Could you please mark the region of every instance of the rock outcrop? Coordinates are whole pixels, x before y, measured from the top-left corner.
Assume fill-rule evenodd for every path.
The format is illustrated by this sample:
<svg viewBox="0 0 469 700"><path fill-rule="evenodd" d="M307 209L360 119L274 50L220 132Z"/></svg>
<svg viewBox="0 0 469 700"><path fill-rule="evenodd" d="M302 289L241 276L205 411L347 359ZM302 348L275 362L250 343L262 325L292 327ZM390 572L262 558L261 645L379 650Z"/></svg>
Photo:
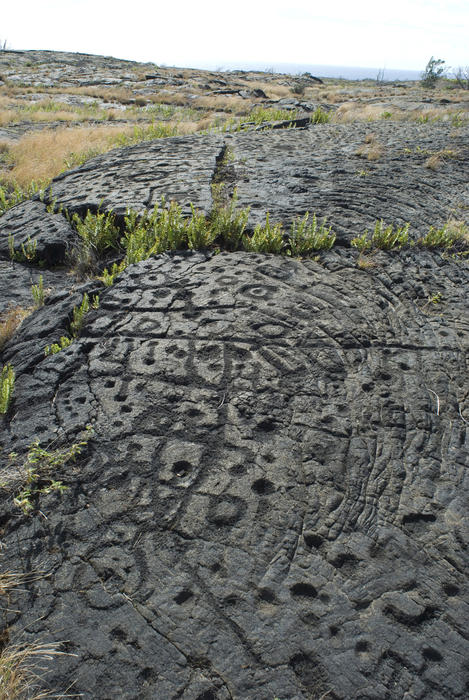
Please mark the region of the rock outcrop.
<svg viewBox="0 0 469 700"><path fill-rule="evenodd" d="M320 698L466 698L469 690L467 544L469 386L467 377L469 268L466 259L414 247L375 253L369 267L359 267L349 240L379 219L399 223L409 221L415 238L450 218L464 218L468 202L467 126L452 136L450 125L382 124L371 127L383 148L379 161L363 161L357 153L370 127L322 125L297 130L169 139L103 155L53 181L46 200L79 213L98 207L124 215L127 204L141 211L166 198L210 212L213 182L225 182L229 194L236 185L240 206L251 206L250 227L270 215L286 224L307 210L327 218L339 234L336 247L312 260L249 253L175 252L129 266L110 288L93 279L82 285L59 269L44 271L51 294L3 348L1 360L16 368L14 400L3 421L2 454L18 453L7 475L12 485L34 439L47 450L84 443L80 456L46 475L67 488L32 494L32 509L26 514L13 502L14 488L2 489L2 566L33 575L15 594L3 621L12 639L57 641L68 654L50 660L44 684L89 698L183 698L187 700L294 700ZM24 303L30 287L30 267L8 261L7 235L38 238L47 267L49 246L59 238L65 251L77 243L76 234L62 214L46 212L46 201L20 204L0 220L2 298ZM88 312L79 337L58 353L46 357L43 349L68 331L73 309L86 293L99 296L99 307ZM427 152L449 149L453 152L436 171L423 167Z"/></svg>

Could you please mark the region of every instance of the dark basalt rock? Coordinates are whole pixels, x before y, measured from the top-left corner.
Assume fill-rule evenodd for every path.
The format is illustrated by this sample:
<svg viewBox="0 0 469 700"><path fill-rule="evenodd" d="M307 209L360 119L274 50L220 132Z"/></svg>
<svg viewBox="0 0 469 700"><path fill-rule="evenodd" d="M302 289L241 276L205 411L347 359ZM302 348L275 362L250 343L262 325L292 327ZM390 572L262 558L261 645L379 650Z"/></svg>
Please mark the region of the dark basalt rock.
<svg viewBox="0 0 469 700"><path fill-rule="evenodd" d="M211 187L218 156L223 147L223 138L218 135L210 135L202 138L186 137L176 137L170 140L168 148L167 139L143 143L133 147L115 150L91 160L78 169L65 173L54 180L49 191L49 197L72 212L85 213L87 209L99 209L112 210L119 215L124 215L128 207L141 211L159 204L163 194L168 200L175 199L182 205L185 213L191 214L190 203L207 214L212 206Z"/></svg>
<svg viewBox="0 0 469 700"><path fill-rule="evenodd" d="M46 211L46 204L40 201L28 201L7 211L0 219L0 258L9 259L9 240L12 236L15 251L21 253L22 245L27 245L28 241L36 241L35 255L37 261L42 261L50 266L66 262L67 256L77 244L78 240L77 234L68 222L65 217L52 214Z"/></svg>
<svg viewBox="0 0 469 700"><path fill-rule="evenodd" d="M1 454L23 453L36 437L43 446L74 444L89 423L95 432L81 458L52 475L70 488L40 496L32 515L25 516L2 489L3 569L42 573L16 590L3 620L12 638L21 633L22 641L63 641L68 655L50 659L45 684L89 697L273 700L321 698L465 698L468 687L467 487L469 398L466 359L469 348L468 264L416 248L375 254L373 269L358 269L356 251L340 245L316 261L243 253L173 253L130 266L110 289L93 281L69 294L65 287L29 318L2 351L1 363L11 362L17 373L14 401L2 427ZM385 145L383 162L367 164L372 174L361 179L353 171L363 163L354 153L369 127L324 125L308 129L166 140L104 155L53 182L50 195L75 212L99 204L122 212L126 203L145 208L164 195L210 210L210 186L229 147L241 205L252 204L251 223L260 220L267 210L286 222L308 209L328 216L346 242L378 217L410 221L418 232L449 217L450 208L467 196L466 163L458 158L433 173L399 155L405 134L417 144L446 142L450 128L372 125ZM44 357L44 346L63 334L84 291L100 294L100 307L87 315L80 337L56 355ZM26 203L12 211L28 212ZM462 134L454 139L463 151Z"/></svg>

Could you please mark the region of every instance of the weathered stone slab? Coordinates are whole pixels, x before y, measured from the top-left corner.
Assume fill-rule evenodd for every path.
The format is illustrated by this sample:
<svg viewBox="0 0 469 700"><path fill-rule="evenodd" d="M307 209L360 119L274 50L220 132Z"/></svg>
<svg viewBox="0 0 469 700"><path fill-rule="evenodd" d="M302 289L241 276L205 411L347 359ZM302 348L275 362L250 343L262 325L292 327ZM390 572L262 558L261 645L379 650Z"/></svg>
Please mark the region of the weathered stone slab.
<svg viewBox="0 0 469 700"><path fill-rule="evenodd" d="M115 150L91 160L79 168L56 178L50 187L49 196L71 212L85 213L88 208L93 209L113 210L117 215L124 215L128 207L141 211L160 203L163 195L168 201L174 199L182 205L185 213L191 214L190 203L207 214L212 206L211 187L218 157L223 146L222 136L213 135L202 137L177 137L146 142L128 148Z"/></svg>
<svg viewBox="0 0 469 700"><path fill-rule="evenodd" d="M41 338L38 331L46 321L45 309L26 321L4 358L19 367L13 404L2 438L3 452L22 451L34 436L47 446L75 443L90 422L95 433L83 458L53 474L70 489L41 496L32 515L23 516L8 493L2 491L4 566L8 571L22 562L27 571L48 573L15 593L8 617L11 635L20 630L24 641L67 639L66 650L74 655L53 658L47 678L53 688L70 686L85 698L241 698L245 700L332 698L463 698L467 690L467 501L469 394L466 359L469 348L468 267L423 251L380 254L371 273L356 268L354 252L342 249L325 255L321 263L250 254L164 256L129 267L114 286L101 292L101 307L88 315L80 339L54 357L40 354L45 339L62 330L68 300L59 298ZM441 294L437 308L428 299Z"/></svg>
<svg viewBox="0 0 469 700"><path fill-rule="evenodd" d="M425 124L374 122L342 125L326 124L312 126L308 129L236 134L228 142L232 150L232 161L240 206L251 206L251 223L264 223L267 210L271 215L271 221L282 221L288 224L297 216L309 211L325 217L344 241L374 226L375 221L382 218L388 223L404 224L409 221L415 236L426 234L430 226L442 226L449 218L466 219L469 202L469 172L468 127L455 130L448 124ZM424 165L430 155L446 150L449 154L434 171ZM374 134L376 159L368 160L366 142ZM364 156L358 156L357 151L365 145Z"/></svg>
<svg viewBox="0 0 469 700"><path fill-rule="evenodd" d="M64 216L49 213L46 208L46 204L37 200L32 200L21 203L8 211L0 218L0 257L10 260L9 240L12 236L15 251L21 253L23 244L26 248L29 242L35 243L35 259L51 266L66 262L68 254L78 242L78 236Z"/></svg>

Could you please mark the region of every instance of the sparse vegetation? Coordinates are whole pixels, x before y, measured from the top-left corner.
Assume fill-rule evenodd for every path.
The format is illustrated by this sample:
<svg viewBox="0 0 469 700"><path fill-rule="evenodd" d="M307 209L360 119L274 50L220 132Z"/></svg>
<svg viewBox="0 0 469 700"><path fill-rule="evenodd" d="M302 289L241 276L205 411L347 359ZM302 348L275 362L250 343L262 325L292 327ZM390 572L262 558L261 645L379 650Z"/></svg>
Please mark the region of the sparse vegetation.
<svg viewBox="0 0 469 700"><path fill-rule="evenodd" d="M314 111L311 116L311 124L318 124L327 123L331 121L331 116L329 112L325 111L320 107L318 106Z"/></svg>
<svg viewBox="0 0 469 700"><path fill-rule="evenodd" d="M81 304L74 307L72 320L70 324L70 331L71 337L67 336L61 336L60 341L46 346L44 352L45 356L53 355L70 346L73 341L78 338L82 329L85 317L91 308L95 309L99 308L99 295L94 295L90 301L89 296L85 291Z"/></svg>
<svg viewBox="0 0 469 700"><path fill-rule="evenodd" d="M115 217L112 212L103 212L99 211L94 214L89 209L83 219L75 213L71 220L81 240L81 244L75 249L72 255L73 264L77 272L82 275L97 272L97 268L98 262L104 254L111 250L117 250L120 234L120 230L116 224Z"/></svg>
<svg viewBox="0 0 469 700"><path fill-rule="evenodd" d="M37 241L28 237L26 243L22 243L19 249L15 247L14 237L11 233L8 238L8 242L10 258L12 261L28 263L32 263L35 262L36 258Z"/></svg>
<svg viewBox="0 0 469 700"><path fill-rule="evenodd" d="M59 644L20 643L6 645L0 653L0 699L5 700L41 700L52 696L48 693L40 690L39 686L42 670L42 662L62 653L58 650ZM59 697L67 697L62 695Z"/></svg>
<svg viewBox="0 0 469 700"><path fill-rule="evenodd" d="M13 501L25 514L32 513L40 495L45 495L55 492L62 492L69 488L60 481L52 477L64 466L76 460L88 443L93 433L92 425L87 425L81 440L65 447L50 449L52 445L45 448L41 447L39 439L32 442L24 458L19 457L16 453L11 453L8 457L8 464L4 467L1 475L0 488L14 492Z"/></svg>
<svg viewBox="0 0 469 700"><path fill-rule="evenodd" d="M384 149L382 145L378 142L376 134L372 133L368 133L365 137L364 144L357 149L356 155L363 157L370 161L374 161L379 159L383 155Z"/></svg>
<svg viewBox="0 0 469 700"><path fill-rule="evenodd" d="M14 390L15 378L15 373L11 363L3 366L0 376L0 414L6 414L10 407Z"/></svg>
<svg viewBox="0 0 469 700"><path fill-rule="evenodd" d="M31 180L24 188L17 185L4 186L0 185L0 216L14 206L24 201L29 199L36 194L41 194L41 190L38 184Z"/></svg>

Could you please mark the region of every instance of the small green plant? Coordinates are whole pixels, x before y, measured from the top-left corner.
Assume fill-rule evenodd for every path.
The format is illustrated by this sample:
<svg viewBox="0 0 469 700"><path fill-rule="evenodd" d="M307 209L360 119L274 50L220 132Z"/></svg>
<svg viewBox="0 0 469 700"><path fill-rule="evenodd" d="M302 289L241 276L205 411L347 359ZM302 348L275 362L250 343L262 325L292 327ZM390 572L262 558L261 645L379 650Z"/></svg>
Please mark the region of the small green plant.
<svg viewBox="0 0 469 700"><path fill-rule="evenodd" d="M76 268L83 273L94 272L96 268L97 262L103 255L109 251L118 249L119 243L120 231L116 223L114 214L111 212L100 212L94 213L88 210L83 220L76 212L71 220L76 229L81 240L81 244L74 252L74 263Z"/></svg>
<svg viewBox="0 0 469 700"><path fill-rule="evenodd" d="M325 111L319 105L312 114L311 117L311 124L319 124L326 123L330 122L331 118L330 113Z"/></svg>
<svg viewBox="0 0 469 700"><path fill-rule="evenodd" d="M49 494L53 492L62 492L69 488L60 481L52 477L53 473L67 464L76 460L88 443L93 433L92 425L88 425L83 439L67 447L51 450L49 445L47 449L40 446L39 440L35 440L30 446L23 462L18 464L18 455L14 453L9 454L10 468L8 474L13 472L14 476L10 476L7 480L0 483L1 488L9 490L12 486L17 492L13 499L14 503L26 514L30 514L39 496Z"/></svg>
<svg viewBox="0 0 469 700"><path fill-rule="evenodd" d="M377 221L371 238L369 238L369 234L367 230L360 236L352 239L351 246L357 248L361 253L371 248L376 248L388 250L394 249L398 249L408 244L409 238L409 224L407 223L402 227L397 227L395 231L393 224L385 225L383 219Z"/></svg>
<svg viewBox="0 0 469 700"><path fill-rule="evenodd" d="M45 301L45 295L43 283L43 277L44 276L40 275L38 284L33 284L31 287L31 291L34 303L34 308L38 309L44 305Z"/></svg>
<svg viewBox="0 0 469 700"><path fill-rule="evenodd" d="M297 119L297 110L292 110L271 108L255 107L247 117L245 121L252 122L257 125L260 125L265 122L274 121L284 121Z"/></svg>
<svg viewBox="0 0 469 700"><path fill-rule="evenodd" d="M283 233L283 228L281 223L273 224L270 223L270 216L267 211L265 225L258 224L255 228L252 236L244 235L243 240L243 249L249 252L268 253L274 253L279 254L285 246Z"/></svg>
<svg viewBox="0 0 469 700"><path fill-rule="evenodd" d="M318 224L316 214L313 213L312 222L308 224L309 218L309 211L302 218L298 218L292 223L290 232L288 238L288 243L290 247L290 253L294 256L304 256L316 250L325 249L330 249L335 242L336 236L331 227L326 227L326 217L319 226Z"/></svg>
<svg viewBox="0 0 469 700"><path fill-rule="evenodd" d="M192 215L187 224L187 241L189 249L195 250L207 248L213 242L216 235L213 229L209 224L205 216L201 213L196 211L192 204L191 205Z"/></svg>
<svg viewBox="0 0 469 700"><path fill-rule="evenodd" d="M436 59L432 56L428 62L424 71L421 76L421 86L429 88L434 88L439 78L440 78L444 75L445 71L444 65L445 61L441 59Z"/></svg>
<svg viewBox="0 0 469 700"><path fill-rule="evenodd" d="M99 279L108 287L113 285L116 277L124 271L125 267L125 261L122 261L120 264L114 263L113 264L110 271L107 267L104 269L102 275Z"/></svg>
<svg viewBox="0 0 469 700"><path fill-rule="evenodd" d="M19 250L15 248L14 239L13 235L9 233L8 240L10 259L17 262L26 262L31 263L35 261L36 257L37 241L28 237L26 243L22 243Z"/></svg>
<svg viewBox="0 0 469 700"><path fill-rule="evenodd" d="M26 200L30 199L37 194L43 197L44 191L38 183L33 182L27 188L22 188L17 185L11 186L6 186L0 185L0 216L14 206Z"/></svg>
<svg viewBox="0 0 469 700"><path fill-rule="evenodd" d="M454 222L450 221L440 228L431 227L426 235L417 241L417 245L428 248L442 248L447 249L452 247L459 243L469 244L469 230L463 222Z"/></svg>
<svg viewBox="0 0 469 700"><path fill-rule="evenodd" d="M67 347L72 343L72 339L66 336L61 336L59 343L53 343L45 347L44 354L47 356L58 353L59 352Z"/></svg>
<svg viewBox="0 0 469 700"><path fill-rule="evenodd" d="M61 336L60 341L56 343L46 346L44 352L46 356L53 355L70 346L73 340L77 339L82 329L85 317L91 308L95 309L99 309L99 295L93 295L90 301L89 295L85 291L81 304L73 308L73 316L70 325L70 329L71 337L65 336Z"/></svg>
<svg viewBox="0 0 469 700"><path fill-rule="evenodd" d="M438 292L428 297L428 303L430 303L434 305L438 305L441 302L442 298L442 292Z"/></svg>
<svg viewBox="0 0 469 700"><path fill-rule="evenodd" d="M14 389L15 377L15 373L11 364L3 366L0 376L0 414L6 414L10 406Z"/></svg>
<svg viewBox="0 0 469 700"><path fill-rule="evenodd" d="M212 212L210 216L210 221L214 236L214 240L216 240L225 248L230 251L235 251L239 249L246 226L248 221L250 209L249 207L236 212L236 207L238 195L236 189L229 205L225 207L216 207Z"/></svg>
<svg viewBox="0 0 469 700"><path fill-rule="evenodd" d="M94 295L90 301L89 295L85 292L81 303L79 306L75 306L73 310L73 319L70 325L70 330L74 339L78 337L81 331L84 321L85 316L89 312L90 308L97 309L99 308L99 295Z"/></svg>

